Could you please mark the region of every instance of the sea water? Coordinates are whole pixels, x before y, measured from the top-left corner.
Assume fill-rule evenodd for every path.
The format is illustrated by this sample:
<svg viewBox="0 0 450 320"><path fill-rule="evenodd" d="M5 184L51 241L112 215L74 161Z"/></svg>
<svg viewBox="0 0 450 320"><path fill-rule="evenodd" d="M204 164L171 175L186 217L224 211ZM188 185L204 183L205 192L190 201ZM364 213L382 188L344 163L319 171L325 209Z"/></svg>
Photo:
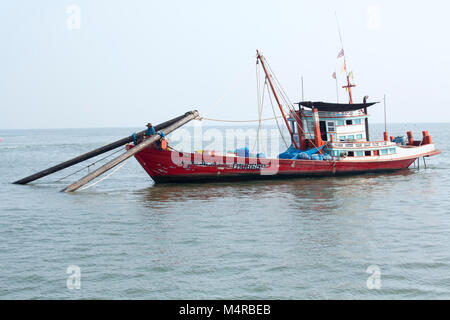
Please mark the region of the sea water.
<svg viewBox="0 0 450 320"><path fill-rule="evenodd" d="M26 185L12 185L13 181L130 134L139 129L0 130L0 299L304 299L450 299L450 163L449 156L450 124L389 125L389 135L404 135L410 128L419 139L423 130L428 130L442 154L428 159L426 170L423 164L396 173L270 181L194 184L155 185L133 157L114 174L89 189L69 194L58 192L64 187L101 165L104 161L64 179L66 175L83 168L82 164ZM382 137L383 125L372 125L371 131L372 140Z"/></svg>

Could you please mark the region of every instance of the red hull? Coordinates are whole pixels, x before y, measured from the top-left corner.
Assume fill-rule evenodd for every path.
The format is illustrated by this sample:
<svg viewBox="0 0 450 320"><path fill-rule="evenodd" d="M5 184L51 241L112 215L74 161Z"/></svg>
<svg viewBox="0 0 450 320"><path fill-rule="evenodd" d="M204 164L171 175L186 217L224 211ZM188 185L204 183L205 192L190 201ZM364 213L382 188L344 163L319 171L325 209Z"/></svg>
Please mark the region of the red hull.
<svg viewBox="0 0 450 320"><path fill-rule="evenodd" d="M408 168L418 157L394 160L352 161L325 161L272 159L263 159L232 157L223 156L217 157L204 157L200 154L184 153L160 150L150 147L134 155L138 161L155 182L187 182L221 180L277 179L291 177L314 176L328 176L374 172L393 171Z"/></svg>

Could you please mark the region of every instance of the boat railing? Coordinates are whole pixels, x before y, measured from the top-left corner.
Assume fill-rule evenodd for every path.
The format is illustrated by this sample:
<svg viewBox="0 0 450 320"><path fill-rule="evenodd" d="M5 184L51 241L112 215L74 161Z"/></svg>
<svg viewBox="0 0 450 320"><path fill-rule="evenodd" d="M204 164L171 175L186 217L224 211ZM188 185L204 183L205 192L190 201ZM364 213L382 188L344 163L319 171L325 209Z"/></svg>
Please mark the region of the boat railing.
<svg viewBox="0 0 450 320"><path fill-rule="evenodd" d="M392 146L396 146L396 144L392 142L384 141L364 142L354 141L356 142L330 142L328 143L328 147L333 148L358 148L377 147Z"/></svg>
<svg viewBox="0 0 450 320"><path fill-rule="evenodd" d="M345 112L337 112L319 111L319 117L322 118L334 118L339 117L337 118L343 117L341 118L350 117L354 117L367 116L363 109L358 110ZM308 110L309 111L304 111L304 115L307 117L311 117L312 116L312 112ZM291 113L289 117L294 118Z"/></svg>
<svg viewBox="0 0 450 320"><path fill-rule="evenodd" d="M330 117L330 118L335 117L351 117L364 116L367 114L361 109L359 110L343 112L333 112L319 111L319 117L325 118Z"/></svg>

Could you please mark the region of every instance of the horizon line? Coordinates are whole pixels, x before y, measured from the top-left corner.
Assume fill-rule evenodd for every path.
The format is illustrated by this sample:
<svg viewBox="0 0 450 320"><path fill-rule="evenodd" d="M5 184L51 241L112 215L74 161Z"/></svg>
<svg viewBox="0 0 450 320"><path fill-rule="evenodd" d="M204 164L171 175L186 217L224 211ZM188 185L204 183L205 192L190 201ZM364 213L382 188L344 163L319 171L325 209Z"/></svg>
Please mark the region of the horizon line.
<svg viewBox="0 0 450 320"><path fill-rule="evenodd" d="M140 127L145 128L145 125L141 125L139 126L124 126L116 127L112 126L90 127L63 127L65 128L60 127L26 128L0 128L0 131L26 130L63 130L86 129L121 129L138 128ZM450 121L445 122L431 121L426 122L391 122L386 125L393 124L397 125L400 124L406 124L404 125L411 124L450 124ZM233 127L238 126L235 124L218 124L214 125L205 125L212 127ZM384 122L373 122L370 124L379 124L384 125ZM251 126L251 124L239 124L242 126Z"/></svg>

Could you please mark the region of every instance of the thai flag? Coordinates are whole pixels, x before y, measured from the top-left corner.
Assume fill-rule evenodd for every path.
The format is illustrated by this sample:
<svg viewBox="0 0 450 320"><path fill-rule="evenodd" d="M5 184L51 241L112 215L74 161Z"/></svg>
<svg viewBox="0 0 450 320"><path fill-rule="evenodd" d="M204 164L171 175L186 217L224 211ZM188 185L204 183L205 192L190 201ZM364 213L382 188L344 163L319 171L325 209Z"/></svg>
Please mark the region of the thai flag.
<svg viewBox="0 0 450 320"><path fill-rule="evenodd" d="M339 53L337 57L338 59L344 56L344 49L342 49Z"/></svg>

